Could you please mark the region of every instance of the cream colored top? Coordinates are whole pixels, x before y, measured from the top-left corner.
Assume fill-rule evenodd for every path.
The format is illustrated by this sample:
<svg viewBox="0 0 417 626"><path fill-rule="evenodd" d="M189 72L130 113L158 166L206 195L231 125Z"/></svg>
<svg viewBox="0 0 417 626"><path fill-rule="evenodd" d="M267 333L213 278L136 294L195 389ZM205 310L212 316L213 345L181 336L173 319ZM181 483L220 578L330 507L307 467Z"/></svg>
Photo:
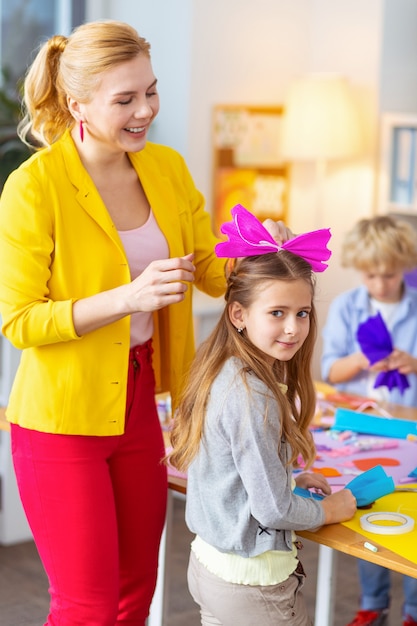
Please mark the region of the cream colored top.
<svg viewBox="0 0 417 626"><path fill-rule="evenodd" d="M290 552L274 550L267 551L257 556L248 558L235 554L221 552L206 542L197 535L191 544L191 548L196 557L211 573L228 582L237 584L266 586L278 584L284 581L294 572L298 564L296 547L293 543L293 548Z"/></svg>

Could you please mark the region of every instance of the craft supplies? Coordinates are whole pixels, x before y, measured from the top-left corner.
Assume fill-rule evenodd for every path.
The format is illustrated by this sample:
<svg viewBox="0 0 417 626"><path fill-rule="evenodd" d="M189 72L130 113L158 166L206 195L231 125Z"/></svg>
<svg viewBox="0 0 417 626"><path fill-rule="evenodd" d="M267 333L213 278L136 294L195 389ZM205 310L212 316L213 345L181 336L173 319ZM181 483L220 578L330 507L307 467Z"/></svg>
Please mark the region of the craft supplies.
<svg viewBox="0 0 417 626"><path fill-rule="evenodd" d="M398 447L398 442L394 440L390 439L367 438L358 439L354 444L354 445L357 450L364 451L371 451L369 450L377 451L381 450L394 449Z"/></svg>
<svg viewBox="0 0 417 626"><path fill-rule="evenodd" d="M364 322L360 324L357 330L357 340L360 345L362 351L372 365L388 357L394 349L393 341L383 318L379 311L375 316L371 316ZM387 371L380 371L377 375L374 385L375 388L382 386L386 386L390 391L394 388L398 388L402 394L410 385L407 376L401 373L396 369L391 369Z"/></svg>
<svg viewBox="0 0 417 626"><path fill-rule="evenodd" d="M389 512L379 512L375 513L371 513L361 516L360 523L361 528L367 532L378 534L393 535L408 533L413 530L415 522L413 518L404 514ZM379 524L375 522L384 522L384 524ZM387 522L392 522L392 524L387 524Z"/></svg>
<svg viewBox="0 0 417 626"><path fill-rule="evenodd" d="M365 548L375 553L378 551L378 547L366 541L364 543L364 548Z"/></svg>
<svg viewBox="0 0 417 626"><path fill-rule="evenodd" d="M377 465L351 480L345 487L351 490L357 501L357 506L362 507L371 504L378 499L394 491L395 487L392 477L386 475L384 467Z"/></svg>
<svg viewBox="0 0 417 626"><path fill-rule="evenodd" d="M322 500L324 496L323 495L313 491L311 491L308 489L302 488L298 486L296 486L293 491L293 493L299 496L307 498L312 498L316 500Z"/></svg>
<svg viewBox="0 0 417 626"><path fill-rule="evenodd" d="M371 435L377 435L402 439L406 439L408 434L415 434L417 437L417 423L410 420L388 418L361 413L349 409L337 408L335 415L335 421L332 430L344 431L348 430Z"/></svg>

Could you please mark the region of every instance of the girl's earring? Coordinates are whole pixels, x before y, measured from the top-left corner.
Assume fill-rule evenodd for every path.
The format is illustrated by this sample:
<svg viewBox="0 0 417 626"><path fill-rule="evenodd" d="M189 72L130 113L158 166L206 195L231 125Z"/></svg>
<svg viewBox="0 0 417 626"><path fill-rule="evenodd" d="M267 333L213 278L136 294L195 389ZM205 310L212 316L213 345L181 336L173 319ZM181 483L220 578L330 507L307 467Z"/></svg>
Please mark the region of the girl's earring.
<svg viewBox="0 0 417 626"><path fill-rule="evenodd" d="M79 133L81 141L82 143L84 140L84 133L83 122L84 121L80 120L79 125Z"/></svg>
<svg viewBox="0 0 417 626"><path fill-rule="evenodd" d="M241 334L242 334L243 330L244 332L244 327L241 327L237 328L238 333Z"/></svg>

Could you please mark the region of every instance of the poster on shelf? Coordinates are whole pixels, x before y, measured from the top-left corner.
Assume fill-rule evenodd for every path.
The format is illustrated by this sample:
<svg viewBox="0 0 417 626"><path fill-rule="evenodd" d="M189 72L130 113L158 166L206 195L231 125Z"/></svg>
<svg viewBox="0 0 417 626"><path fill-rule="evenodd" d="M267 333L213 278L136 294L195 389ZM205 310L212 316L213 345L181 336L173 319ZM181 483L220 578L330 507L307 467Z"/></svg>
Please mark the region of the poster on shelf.
<svg viewBox="0 0 417 626"><path fill-rule="evenodd" d="M280 138L283 107L244 105L218 105L214 108L213 125L213 149L214 153L213 166L214 230L220 235L220 225L230 219L230 210L237 204L241 204L262 220L267 218L286 220L288 175L286 164L283 160L280 151Z"/></svg>

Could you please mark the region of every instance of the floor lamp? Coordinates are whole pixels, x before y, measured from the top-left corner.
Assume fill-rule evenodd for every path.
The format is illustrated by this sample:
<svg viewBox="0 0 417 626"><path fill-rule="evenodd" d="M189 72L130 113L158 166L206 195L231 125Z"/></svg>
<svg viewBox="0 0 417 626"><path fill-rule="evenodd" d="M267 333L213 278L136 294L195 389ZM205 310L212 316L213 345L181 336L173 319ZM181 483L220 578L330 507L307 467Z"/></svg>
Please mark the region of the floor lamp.
<svg viewBox="0 0 417 626"><path fill-rule="evenodd" d="M360 152L362 145L361 130L356 107L348 81L343 77L336 75L317 75L308 76L296 81L290 86L284 106L281 149L283 157L286 161L313 161L316 167L316 178L315 219L317 227L322 227L322 216L323 194L327 162L330 160L351 158Z"/></svg>

